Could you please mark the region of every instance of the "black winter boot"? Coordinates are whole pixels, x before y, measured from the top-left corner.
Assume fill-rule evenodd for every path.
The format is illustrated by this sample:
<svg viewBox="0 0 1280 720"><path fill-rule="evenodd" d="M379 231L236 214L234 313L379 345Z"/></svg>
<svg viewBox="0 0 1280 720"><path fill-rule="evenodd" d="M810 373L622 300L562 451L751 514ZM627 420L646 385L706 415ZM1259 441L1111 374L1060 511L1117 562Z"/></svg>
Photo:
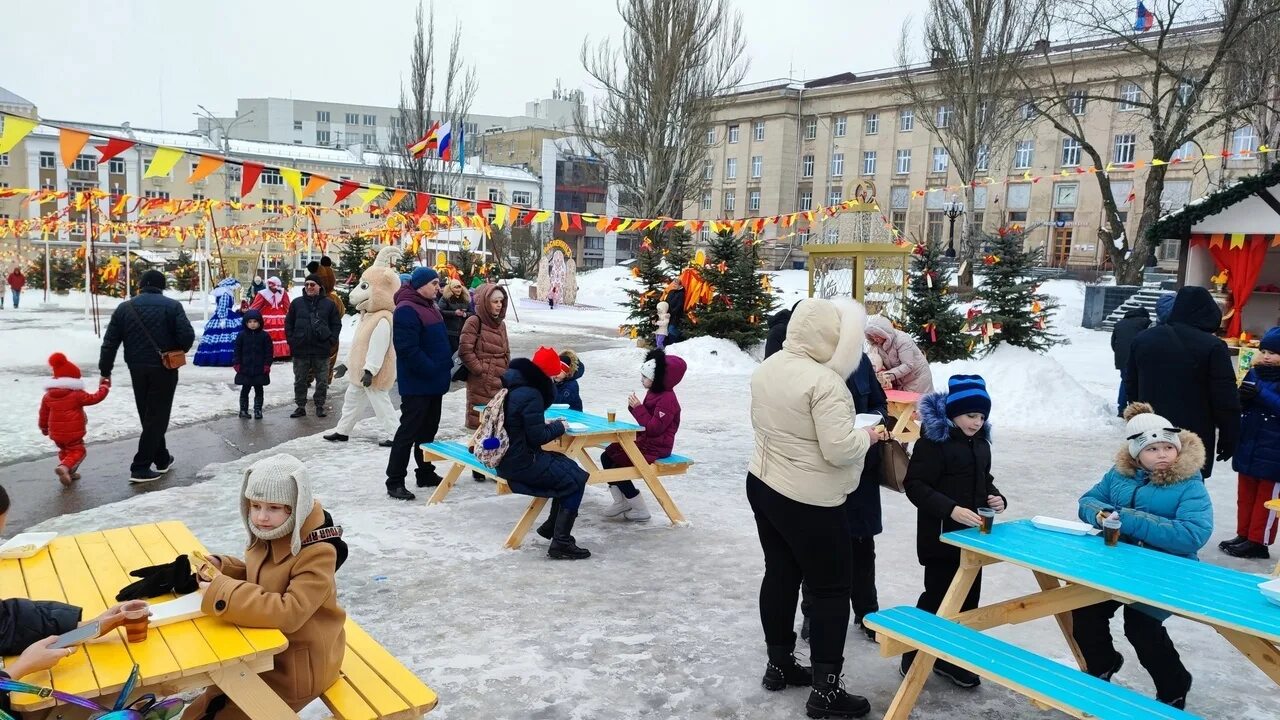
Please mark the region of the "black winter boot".
<svg viewBox="0 0 1280 720"><path fill-rule="evenodd" d="M840 676L842 663L814 663L812 689L806 705L808 718L857 718L866 715L870 710L870 705L866 698L848 693L841 687Z"/></svg>
<svg viewBox="0 0 1280 720"><path fill-rule="evenodd" d="M263 400L255 397L253 413L253 418L259 420L263 419Z"/></svg>
<svg viewBox="0 0 1280 720"><path fill-rule="evenodd" d="M551 503L551 508L548 518L536 529L536 533L545 539L551 540L553 537L555 519L558 515L561 507L561 503L560 499L553 499ZM570 535L570 541L574 543L574 539Z"/></svg>
<svg viewBox="0 0 1280 720"><path fill-rule="evenodd" d="M784 689L788 686L808 686L812 684L813 676L810 668L800 665L794 656L794 646L768 646L768 661L761 685L768 691L779 691Z"/></svg>
<svg viewBox="0 0 1280 720"><path fill-rule="evenodd" d="M240 418L246 419L250 417L248 410L248 398L241 398L238 416Z"/></svg>
<svg viewBox="0 0 1280 720"><path fill-rule="evenodd" d="M578 547L575 540L571 534L572 529L578 515L577 511L570 511L561 507L555 518L552 541L548 550L548 556L552 559L566 559L573 560L590 558L590 550Z"/></svg>

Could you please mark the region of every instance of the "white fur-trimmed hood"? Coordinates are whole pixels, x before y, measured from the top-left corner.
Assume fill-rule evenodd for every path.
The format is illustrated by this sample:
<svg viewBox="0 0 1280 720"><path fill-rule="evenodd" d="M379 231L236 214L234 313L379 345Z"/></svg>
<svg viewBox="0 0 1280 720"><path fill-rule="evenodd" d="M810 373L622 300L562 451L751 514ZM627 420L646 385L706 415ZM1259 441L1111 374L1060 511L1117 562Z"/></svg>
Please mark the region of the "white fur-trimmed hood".
<svg viewBox="0 0 1280 720"><path fill-rule="evenodd" d="M85 390L85 381L81 378L49 378L44 381L43 386L44 390L57 389L80 390Z"/></svg>
<svg viewBox="0 0 1280 720"><path fill-rule="evenodd" d="M802 354L836 372L842 379L848 377L861 363L866 314L861 304L848 298L835 301L823 299L807 299L797 305L788 324L784 349Z"/></svg>

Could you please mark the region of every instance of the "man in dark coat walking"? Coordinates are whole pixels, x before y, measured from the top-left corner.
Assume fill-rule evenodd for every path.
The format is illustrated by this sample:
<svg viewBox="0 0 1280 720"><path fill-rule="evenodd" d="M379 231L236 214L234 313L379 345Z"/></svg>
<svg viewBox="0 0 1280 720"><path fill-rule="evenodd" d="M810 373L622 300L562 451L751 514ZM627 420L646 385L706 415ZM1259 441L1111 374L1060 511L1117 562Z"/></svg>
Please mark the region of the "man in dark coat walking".
<svg viewBox="0 0 1280 720"><path fill-rule="evenodd" d="M294 373L295 410L289 417L297 419L306 415L307 393L312 377L315 381L314 405L317 417L325 417L331 354L338 342L341 331L341 316L332 300L323 293L320 277L314 273L306 277L303 296L289 305L285 320L285 333L290 349Z"/></svg>
<svg viewBox="0 0 1280 720"><path fill-rule="evenodd" d="M1130 400L1150 403L1157 413L1181 428L1195 432L1204 442L1207 452L1202 474L1206 479L1211 475L1216 447L1218 460L1229 460L1235 452L1239 431L1240 406L1232 363L1225 343L1213 334L1219 329L1222 318L1220 310L1207 289L1189 285L1178 291L1167 323L1142 331L1133 341L1125 375L1125 384Z"/></svg>
<svg viewBox="0 0 1280 720"><path fill-rule="evenodd" d="M1151 324L1150 315L1145 308L1139 307L1128 310L1122 319L1115 324L1111 337L1111 347L1113 351L1115 368L1120 372L1121 377L1118 391L1117 410L1117 416L1122 417L1127 404L1125 380L1124 376L1127 366L1133 340L1142 331L1148 328Z"/></svg>
<svg viewBox="0 0 1280 720"><path fill-rule="evenodd" d="M764 355L766 359L782 349L790 318L802 300L793 304L791 308L778 311L768 319L769 330L766 341Z"/></svg>
<svg viewBox="0 0 1280 720"><path fill-rule="evenodd" d="M180 303L163 295L166 282L164 274L156 270L148 270L141 275L139 294L114 309L103 339L98 369L102 378L110 378L118 351L122 344L142 429L137 450L130 467L130 482L143 483L157 480L172 467L174 459L168 450L165 438L179 375L178 370L163 367L163 353L177 350L189 352L195 340L194 331Z"/></svg>

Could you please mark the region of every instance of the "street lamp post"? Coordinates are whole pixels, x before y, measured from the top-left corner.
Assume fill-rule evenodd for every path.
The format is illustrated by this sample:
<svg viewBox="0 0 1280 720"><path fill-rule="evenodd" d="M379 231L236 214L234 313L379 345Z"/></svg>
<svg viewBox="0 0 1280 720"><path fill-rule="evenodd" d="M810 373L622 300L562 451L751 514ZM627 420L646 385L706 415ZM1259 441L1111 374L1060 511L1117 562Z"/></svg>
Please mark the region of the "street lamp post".
<svg viewBox="0 0 1280 720"><path fill-rule="evenodd" d="M956 220L965 213L965 206L964 202L958 199L958 196L953 194L950 201L943 204L943 213L949 220L949 237L948 246L945 252L945 256L949 258L956 258L956 252L954 243L955 227Z"/></svg>

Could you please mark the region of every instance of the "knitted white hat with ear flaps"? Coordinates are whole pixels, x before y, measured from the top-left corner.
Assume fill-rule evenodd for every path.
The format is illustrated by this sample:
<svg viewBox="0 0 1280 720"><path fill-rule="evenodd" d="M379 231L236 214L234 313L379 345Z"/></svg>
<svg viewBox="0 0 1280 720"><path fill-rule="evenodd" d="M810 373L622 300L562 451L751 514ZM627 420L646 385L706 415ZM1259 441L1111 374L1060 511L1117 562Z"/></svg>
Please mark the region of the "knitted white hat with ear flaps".
<svg viewBox="0 0 1280 720"><path fill-rule="evenodd" d="M242 519L251 537L267 541L278 539L289 534L291 553L295 555L301 550L301 527L313 505L313 493L305 465L297 458L288 454L280 454L257 461L246 469L243 479L240 503ZM290 518L280 526L270 531L260 531L252 523L249 516L250 501L255 501L289 506L292 510Z"/></svg>
<svg viewBox="0 0 1280 720"><path fill-rule="evenodd" d="M1127 421L1125 430L1130 456L1136 460L1144 448L1153 444L1163 442L1171 444L1181 453L1182 447L1180 436L1181 429L1177 428L1167 419L1154 413L1153 408L1147 403L1134 402L1126 407L1123 417Z"/></svg>

